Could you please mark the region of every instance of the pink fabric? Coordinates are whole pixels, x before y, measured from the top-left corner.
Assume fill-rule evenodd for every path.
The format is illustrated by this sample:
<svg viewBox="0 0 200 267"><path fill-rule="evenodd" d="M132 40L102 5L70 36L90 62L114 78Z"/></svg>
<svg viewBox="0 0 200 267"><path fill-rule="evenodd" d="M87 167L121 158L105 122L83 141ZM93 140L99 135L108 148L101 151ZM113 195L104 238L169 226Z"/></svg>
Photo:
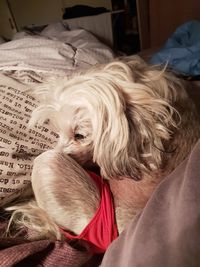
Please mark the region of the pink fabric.
<svg viewBox="0 0 200 267"><path fill-rule="evenodd" d="M82 240L87 241L90 246L92 253L104 253L112 241L117 238L118 234L117 226L115 220L113 202L111 192L108 183L99 176L92 172L88 172L91 177L96 183L101 193L101 200L100 205L93 218L90 222L81 233L80 235L73 235L66 231L62 230L62 231L66 238L71 240L74 239L78 239Z"/></svg>

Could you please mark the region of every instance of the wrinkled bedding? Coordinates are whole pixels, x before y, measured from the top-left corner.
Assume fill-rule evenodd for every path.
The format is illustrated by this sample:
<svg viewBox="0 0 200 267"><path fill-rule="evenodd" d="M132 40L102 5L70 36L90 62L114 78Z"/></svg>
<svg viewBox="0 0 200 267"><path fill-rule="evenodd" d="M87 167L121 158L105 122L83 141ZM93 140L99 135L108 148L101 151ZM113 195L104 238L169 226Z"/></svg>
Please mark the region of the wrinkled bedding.
<svg viewBox="0 0 200 267"><path fill-rule="evenodd" d="M26 232L22 230L15 238L0 238L0 266L5 267L14 267L12 266L21 267L53 267L57 266L62 267L95 267L99 266L101 261L102 255L93 256L89 253L78 248L73 247L66 242L57 241L52 243L50 240L28 241L25 238L25 234ZM0 221L0 236L4 230L6 222Z"/></svg>
<svg viewBox="0 0 200 267"><path fill-rule="evenodd" d="M166 42L163 48L159 51L153 55L150 61L153 64L166 64L174 70L179 73L189 76L200 76L200 21L193 21L189 21L184 24L179 26Z"/></svg>
<svg viewBox="0 0 200 267"><path fill-rule="evenodd" d="M118 239L113 242L105 254L101 267L112 267L110 266L120 267L124 266L129 267L196 267L200 266L200 196L199 192L200 184L200 174L199 170L200 162L200 139L188 158L170 175L164 179L162 183L157 188L148 202L142 213L137 216L130 224L126 230L120 235Z"/></svg>
<svg viewBox="0 0 200 267"><path fill-rule="evenodd" d="M48 26L42 31L36 34L35 33L23 32L17 33L14 37L12 41L5 43L0 46L0 70L30 70L62 74L69 74L78 68L83 68L88 67L97 63L103 63L110 60L114 57L112 50L102 43L97 40L93 35L83 29L78 29L70 31L61 23L57 23Z"/></svg>

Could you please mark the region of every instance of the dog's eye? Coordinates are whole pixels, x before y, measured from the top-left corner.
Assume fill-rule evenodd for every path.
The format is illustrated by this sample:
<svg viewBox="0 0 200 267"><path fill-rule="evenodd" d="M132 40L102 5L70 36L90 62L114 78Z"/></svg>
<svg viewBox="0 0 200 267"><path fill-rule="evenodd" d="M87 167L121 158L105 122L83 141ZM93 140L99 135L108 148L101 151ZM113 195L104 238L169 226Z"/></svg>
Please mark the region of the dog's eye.
<svg viewBox="0 0 200 267"><path fill-rule="evenodd" d="M86 137L84 135L77 133L75 134L74 135L74 139L77 140L82 140Z"/></svg>

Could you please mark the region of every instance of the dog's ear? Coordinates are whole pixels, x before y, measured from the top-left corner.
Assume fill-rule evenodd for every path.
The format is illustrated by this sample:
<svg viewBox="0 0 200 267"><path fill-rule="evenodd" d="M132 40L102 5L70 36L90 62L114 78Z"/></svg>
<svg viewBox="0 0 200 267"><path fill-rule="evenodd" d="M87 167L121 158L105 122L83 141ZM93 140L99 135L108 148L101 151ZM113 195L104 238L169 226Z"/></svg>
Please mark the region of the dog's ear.
<svg viewBox="0 0 200 267"><path fill-rule="evenodd" d="M105 85L103 85L104 81L102 79L101 87L107 87L107 91L112 92L112 98L102 98L103 108L102 106L103 114L100 110L96 115L96 122L98 122L96 129L94 141L94 160L99 164L103 176L109 178L119 178L123 176L130 177L136 180L142 178L144 173L148 173L160 167L162 156L165 149L164 144L172 137L172 129L177 128L178 114L172 105L176 98L176 91L180 84L174 77L164 71L148 66L144 63L141 64L137 60L125 63L119 62L115 62L111 63L105 67L107 80L105 80Z"/></svg>

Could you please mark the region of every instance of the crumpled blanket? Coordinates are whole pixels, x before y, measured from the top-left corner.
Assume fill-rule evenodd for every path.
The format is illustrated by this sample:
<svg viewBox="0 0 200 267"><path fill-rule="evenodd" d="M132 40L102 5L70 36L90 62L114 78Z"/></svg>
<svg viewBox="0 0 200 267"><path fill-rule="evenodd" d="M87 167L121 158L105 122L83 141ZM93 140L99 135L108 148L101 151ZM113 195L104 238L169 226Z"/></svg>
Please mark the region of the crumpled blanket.
<svg viewBox="0 0 200 267"><path fill-rule="evenodd" d="M180 74L191 76L195 76L200 75L200 21L190 21L177 28L177 29L167 41L163 48L157 53L153 55L150 61L151 64L165 64L167 63L169 67L176 71L182 73Z"/></svg>
<svg viewBox="0 0 200 267"><path fill-rule="evenodd" d="M55 242L48 240L29 241L25 239L25 233L27 233L23 230L17 234L16 238L0 238L0 266L5 267L14 267L12 266L20 267L53 267L57 266L62 267L95 267L99 266L102 256L103 255L99 255L93 256L88 252L71 246L66 242L62 241L57 241ZM7 222L0 221L0 235L3 233Z"/></svg>
<svg viewBox="0 0 200 267"><path fill-rule="evenodd" d="M101 42L93 35L84 29L68 30L60 23L49 25L39 34L32 34L25 32L21 32L17 33L12 41L0 45L0 70L30 70L39 72L40 71L55 74L70 74L78 68L86 68L99 63L104 63L114 58L114 54L112 50Z"/></svg>
<svg viewBox="0 0 200 267"><path fill-rule="evenodd" d="M130 224L128 228L113 242L106 252L102 262L101 267L112 267L110 266L120 267L196 267L200 266L200 195L199 191L200 185L200 139L188 158L167 177L161 183L154 192L141 214L136 217Z"/></svg>

